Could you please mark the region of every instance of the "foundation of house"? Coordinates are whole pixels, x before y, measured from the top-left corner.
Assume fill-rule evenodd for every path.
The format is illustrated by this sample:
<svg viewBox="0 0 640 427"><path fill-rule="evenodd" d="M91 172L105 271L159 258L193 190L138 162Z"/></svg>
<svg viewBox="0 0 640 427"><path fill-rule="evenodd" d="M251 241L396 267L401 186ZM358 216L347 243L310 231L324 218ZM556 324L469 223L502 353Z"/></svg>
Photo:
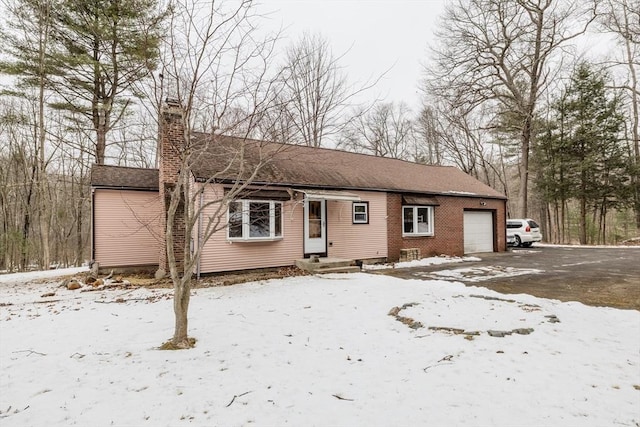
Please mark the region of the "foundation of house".
<svg viewBox="0 0 640 427"><path fill-rule="evenodd" d="M323 257L304 259L300 259L295 261L296 266L301 269L315 274L332 273L349 273L361 271L361 268L357 265L355 260Z"/></svg>

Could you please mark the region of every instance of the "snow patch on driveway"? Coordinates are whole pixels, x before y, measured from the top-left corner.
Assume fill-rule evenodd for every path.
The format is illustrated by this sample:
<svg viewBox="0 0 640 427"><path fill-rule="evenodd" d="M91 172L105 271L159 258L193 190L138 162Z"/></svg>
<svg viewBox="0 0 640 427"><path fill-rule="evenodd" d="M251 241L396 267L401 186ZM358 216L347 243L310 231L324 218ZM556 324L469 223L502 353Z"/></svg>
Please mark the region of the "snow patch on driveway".
<svg viewBox="0 0 640 427"><path fill-rule="evenodd" d="M520 268L496 266L489 266L485 267L473 267L452 269L420 273L416 273L415 276L425 279L472 282L480 282L492 279L499 278L513 277L517 276L542 273L544 271L538 269Z"/></svg>
<svg viewBox="0 0 640 427"><path fill-rule="evenodd" d="M381 264L368 264L363 265L363 270L371 270L392 269L411 268L446 264L468 262L481 261L481 258L470 256L461 257L453 256L439 256L435 257L430 257L417 260L401 262Z"/></svg>

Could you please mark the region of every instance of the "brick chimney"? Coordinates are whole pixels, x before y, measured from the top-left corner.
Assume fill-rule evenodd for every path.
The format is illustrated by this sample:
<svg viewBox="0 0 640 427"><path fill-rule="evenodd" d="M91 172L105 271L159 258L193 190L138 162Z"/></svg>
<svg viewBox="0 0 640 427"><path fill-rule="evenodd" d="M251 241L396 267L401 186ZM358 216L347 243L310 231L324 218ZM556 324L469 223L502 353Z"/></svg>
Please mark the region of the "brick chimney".
<svg viewBox="0 0 640 427"><path fill-rule="evenodd" d="M172 192L176 185L182 164L181 154L185 147L185 132L183 115L184 111L179 101L172 99L167 99L161 111L159 136L160 140L159 149L159 189L162 211L166 214L161 217L162 242L160 246L159 267L156 277L163 277L170 272L167 254L167 246L164 237L166 232L167 218ZM173 224L173 233L174 241L173 248L178 269L182 271L183 252L186 236L184 212L184 200L182 200L175 214Z"/></svg>

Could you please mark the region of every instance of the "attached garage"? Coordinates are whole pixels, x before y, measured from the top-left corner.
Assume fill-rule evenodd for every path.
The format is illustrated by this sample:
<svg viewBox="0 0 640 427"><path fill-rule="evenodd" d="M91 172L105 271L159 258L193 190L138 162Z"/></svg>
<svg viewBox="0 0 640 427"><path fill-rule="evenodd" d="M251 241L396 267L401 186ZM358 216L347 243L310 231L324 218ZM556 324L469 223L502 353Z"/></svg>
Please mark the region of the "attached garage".
<svg viewBox="0 0 640 427"><path fill-rule="evenodd" d="M464 234L464 254L471 253L494 252L494 234L493 213L490 211L465 211L463 224Z"/></svg>

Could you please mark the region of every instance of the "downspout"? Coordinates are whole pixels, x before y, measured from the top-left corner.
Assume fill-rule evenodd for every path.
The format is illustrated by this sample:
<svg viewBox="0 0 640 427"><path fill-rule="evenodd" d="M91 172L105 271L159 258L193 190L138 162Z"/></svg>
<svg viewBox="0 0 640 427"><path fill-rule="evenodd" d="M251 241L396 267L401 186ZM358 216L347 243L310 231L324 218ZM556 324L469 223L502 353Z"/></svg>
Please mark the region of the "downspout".
<svg viewBox="0 0 640 427"><path fill-rule="evenodd" d="M91 259L89 265L90 269L95 261L95 189L93 186L91 189Z"/></svg>
<svg viewBox="0 0 640 427"><path fill-rule="evenodd" d="M202 250L204 245L201 245L202 233L202 222L203 210L202 210L204 203L204 188L200 195L199 207L198 226L198 238L197 240L198 260L196 268L196 277L199 281L201 277L201 260Z"/></svg>
<svg viewBox="0 0 640 427"><path fill-rule="evenodd" d="M504 243L504 250L508 252L507 235L507 228L506 224L508 217L507 218L508 203L508 199L504 199L504 214L505 216L503 224L504 224L504 231L503 235Z"/></svg>

